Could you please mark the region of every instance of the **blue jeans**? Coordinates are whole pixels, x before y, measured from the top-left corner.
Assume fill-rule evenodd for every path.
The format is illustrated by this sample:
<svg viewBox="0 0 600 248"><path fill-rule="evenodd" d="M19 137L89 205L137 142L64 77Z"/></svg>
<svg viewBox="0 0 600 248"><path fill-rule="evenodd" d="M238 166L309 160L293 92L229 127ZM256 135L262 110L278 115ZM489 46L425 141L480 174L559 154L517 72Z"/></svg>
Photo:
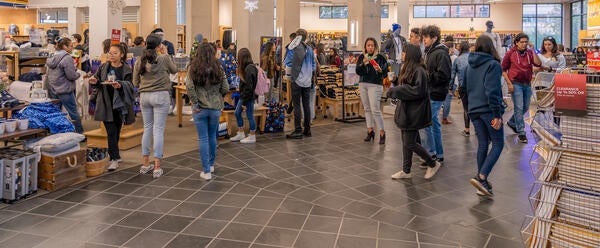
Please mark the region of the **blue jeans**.
<svg viewBox="0 0 600 248"><path fill-rule="evenodd" d="M216 155L217 143L217 136L214 134L218 131L219 123L219 119L221 114L221 110L206 109L202 109L194 108L193 118L196 126L197 132L199 138L199 142L200 158L201 158L203 171L206 173L210 173L210 167L214 165Z"/></svg>
<svg viewBox="0 0 600 248"><path fill-rule="evenodd" d="M76 133L83 133L84 131L82 125L80 116L77 110L77 105L75 96L75 92L69 93L60 94L56 94L49 90L49 97L54 99L58 99L60 102L60 107L64 106L70 117L73 122L75 129Z"/></svg>
<svg viewBox="0 0 600 248"><path fill-rule="evenodd" d="M453 96L452 94L447 94L445 101L443 103L443 119L447 119L450 113L452 100Z"/></svg>
<svg viewBox="0 0 600 248"><path fill-rule="evenodd" d="M240 129L243 128L244 124L242 114L243 109L242 106L246 106L246 115L249 122L249 131L256 131L256 122L254 118L254 101L246 101L239 99L238 103L234 112L236 118L237 124Z"/></svg>
<svg viewBox="0 0 600 248"><path fill-rule="evenodd" d="M473 125L474 126L478 141L477 161L478 169L478 175L481 174L487 178L502 152L504 145L504 137L503 126L500 130L496 130L490 125L493 118L493 114L489 113L488 114L484 114L472 119ZM493 147L489 150L490 141Z"/></svg>
<svg viewBox="0 0 600 248"><path fill-rule="evenodd" d="M153 142L154 158L159 159L163 158L164 130L168 112L170 105L170 96L169 91L160 91L156 92L141 92L140 97L140 102L144 126L144 132L142 138L142 156L149 156L150 152L150 144Z"/></svg>
<svg viewBox="0 0 600 248"><path fill-rule="evenodd" d="M513 82L514 90L512 94L512 99L514 106L514 111L513 115L508 122L509 125L516 127L517 131L519 135L526 135L524 130L525 126L524 119L524 114L528 112L530 104L531 94L532 96L531 86L528 84L524 84L516 82Z"/></svg>
<svg viewBox="0 0 600 248"><path fill-rule="evenodd" d="M441 123L439 119L439 112L443 104L443 101L435 101L431 100L432 118L432 126L419 130L421 141L423 146L432 156L436 156L438 158L443 158L444 156L442 140L441 127Z"/></svg>

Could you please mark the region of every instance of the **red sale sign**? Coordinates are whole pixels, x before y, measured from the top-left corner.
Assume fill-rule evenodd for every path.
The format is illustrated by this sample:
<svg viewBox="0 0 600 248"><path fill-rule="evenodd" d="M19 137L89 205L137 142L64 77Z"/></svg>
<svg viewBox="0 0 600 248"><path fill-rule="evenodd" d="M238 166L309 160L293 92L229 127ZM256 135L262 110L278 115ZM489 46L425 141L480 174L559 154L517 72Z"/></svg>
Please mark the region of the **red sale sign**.
<svg viewBox="0 0 600 248"><path fill-rule="evenodd" d="M586 75L582 74L556 74L555 77L554 91L555 97L555 108L557 112L567 115L583 116L587 114L587 94Z"/></svg>
<svg viewBox="0 0 600 248"><path fill-rule="evenodd" d="M588 52L586 55L586 63L589 68L594 68L592 69L600 70L600 53L598 52Z"/></svg>
<svg viewBox="0 0 600 248"><path fill-rule="evenodd" d="M111 40L111 44L119 44L121 39L121 30L117 29L112 29Z"/></svg>

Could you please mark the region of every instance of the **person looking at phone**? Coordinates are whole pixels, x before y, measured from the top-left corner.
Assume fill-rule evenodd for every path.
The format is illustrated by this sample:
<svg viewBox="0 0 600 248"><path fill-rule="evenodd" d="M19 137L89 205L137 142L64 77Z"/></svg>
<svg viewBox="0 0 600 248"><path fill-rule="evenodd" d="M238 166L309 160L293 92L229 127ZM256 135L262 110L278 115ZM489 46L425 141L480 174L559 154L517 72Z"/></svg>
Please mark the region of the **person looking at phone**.
<svg viewBox="0 0 600 248"><path fill-rule="evenodd" d="M492 186L488 181L488 177L492 169L500 156L504 146L504 137L502 116L505 108L503 102L501 81L502 69L500 65L500 58L496 50L492 39L483 35L478 37L476 41L475 52L469 54L468 64L461 89L465 93L468 98L468 113L473 123L478 142L477 161L477 174L474 178L470 179L470 183L477 189L477 194L484 196L492 196ZM493 146L489 149L490 141Z"/></svg>
<svg viewBox="0 0 600 248"><path fill-rule="evenodd" d="M383 79L387 76L388 68L386 57L378 53L379 49L376 39L370 37L365 40L363 53L357 59L356 73L360 76L359 86L360 96L364 109L367 127L367 137L363 140L366 142L373 141L375 136L374 127L374 123L379 129L379 135L380 137L379 144L385 144L385 131L383 122L383 118L380 106L380 101L383 91Z"/></svg>
<svg viewBox="0 0 600 248"><path fill-rule="evenodd" d="M531 82L534 66L538 67L542 66L540 59L535 53L533 43L529 43L529 36L523 33L519 33L515 38L514 45L505 55L501 64L504 78L508 87L508 91L511 95L514 106L514 112L507 124L514 132L518 134L518 141L524 144L528 142L525 132L524 114L528 112L532 92L531 89Z"/></svg>

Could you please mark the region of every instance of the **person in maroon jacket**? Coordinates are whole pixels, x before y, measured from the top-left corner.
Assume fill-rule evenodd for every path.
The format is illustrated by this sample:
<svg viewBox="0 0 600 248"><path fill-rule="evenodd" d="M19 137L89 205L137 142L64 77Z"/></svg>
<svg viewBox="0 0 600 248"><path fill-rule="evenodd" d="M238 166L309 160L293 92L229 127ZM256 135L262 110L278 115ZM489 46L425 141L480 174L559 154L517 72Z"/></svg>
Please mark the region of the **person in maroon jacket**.
<svg viewBox="0 0 600 248"><path fill-rule="evenodd" d="M524 129L524 115L529 109L530 101L532 92L531 89L531 81L533 73L533 66L540 67L541 63L535 52L533 43L529 43L529 36L523 33L519 33L514 40L514 45L505 55L502 61L501 65L503 72L503 76L507 84L509 93L511 94L514 106L514 112L507 124L514 132L518 134L518 138L519 142L524 143L528 142Z"/></svg>

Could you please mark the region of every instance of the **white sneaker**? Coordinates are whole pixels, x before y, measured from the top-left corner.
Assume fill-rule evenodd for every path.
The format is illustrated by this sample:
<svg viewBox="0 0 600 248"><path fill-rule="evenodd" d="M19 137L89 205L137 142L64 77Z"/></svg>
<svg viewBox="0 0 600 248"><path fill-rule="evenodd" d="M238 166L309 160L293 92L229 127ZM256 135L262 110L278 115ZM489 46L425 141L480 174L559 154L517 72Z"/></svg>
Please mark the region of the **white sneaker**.
<svg viewBox="0 0 600 248"><path fill-rule="evenodd" d="M214 173L215 168L213 167L215 166L210 166L210 172L213 173Z"/></svg>
<svg viewBox="0 0 600 248"><path fill-rule="evenodd" d="M140 169L140 174L145 174L154 169L154 163L153 165L152 163L147 166L141 166Z"/></svg>
<svg viewBox="0 0 600 248"><path fill-rule="evenodd" d="M248 136L240 141L240 143L246 144L255 143L256 141L256 135L248 135Z"/></svg>
<svg viewBox="0 0 600 248"><path fill-rule="evenodd" d="M230 141L240 141L244 139L245 137L246 139L245 133L243 132L237 132L236 136L230 138Z"/></svg>
<svg viewBox="0 0 600 248"><path fill-rule="evenodd" d="M433 167L428 167L424 177L425 179L429 179L433 177L437 173L441 166L441 164L440 162L436 160L435 162L435 166Z"/></svg>
<svg viewBox="0 0 600 248"><path fill-rule="evenodd" d="M205 180L211 180L212 178L212 177L211 173L207 173L201 172L200 177Z"/></svg>
<svg viewBox="0 0 600 248"><path fill-rule="evenodd" d="M393 180L394 179L407 179L412 178L412 174L410 173L406 173L402 170L396 173L391 176Z"/></svg>
<svg viewBox="0 0 600 248"><path fill-rule="evenodd" d="M109 163L108 171L113 171L119 168L119 161L117 160L111 160Z"/></svg>

